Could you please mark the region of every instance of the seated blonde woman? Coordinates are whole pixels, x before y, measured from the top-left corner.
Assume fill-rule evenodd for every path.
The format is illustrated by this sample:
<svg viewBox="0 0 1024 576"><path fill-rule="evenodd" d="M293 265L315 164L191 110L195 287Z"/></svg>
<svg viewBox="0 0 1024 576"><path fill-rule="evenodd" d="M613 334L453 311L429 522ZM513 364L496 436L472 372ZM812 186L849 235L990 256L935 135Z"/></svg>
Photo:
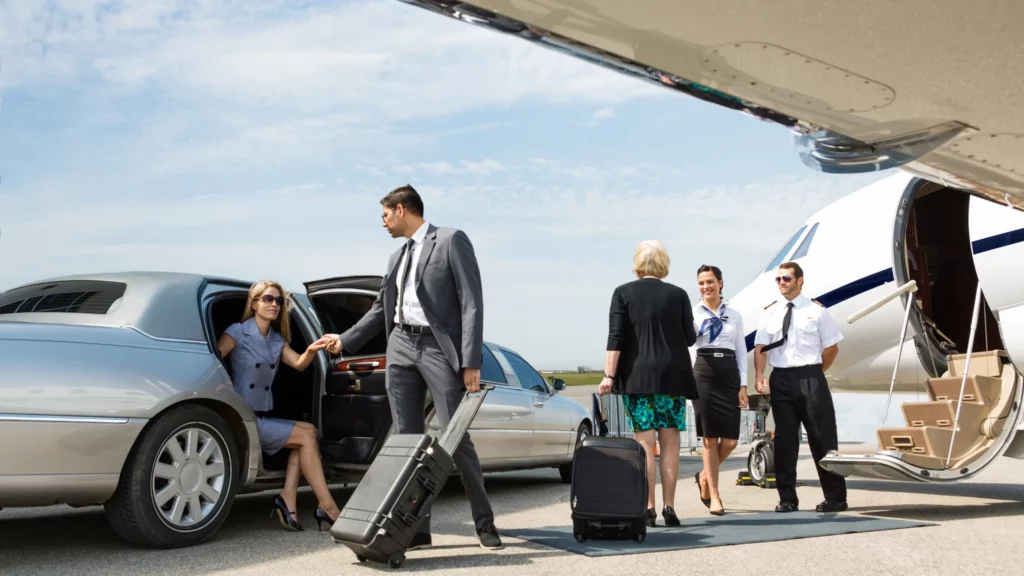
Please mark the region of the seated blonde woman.
<svg viewBox="0 0 1024 576"><path fill-rule="evenodd" d="M312 424L268 417L274 405L271 389L279 364L283 362L297 371L306 370L318 351L327 347L329 340L321 339L313 343L300 355L289 346L290 334L289 325L290 301L281 285L272 281L261 281L252 285L242 321L228 327L218 341L218 348L222 359L232 355L231 377L234 388L245 400L256 414L259 437L263 451L273 455L283 448L291 449L283 491L274 499L272 511L286 529L297 531L304 529L297 519L296 502L300 470L318 499L318 507L313 515L319 528L322 521L332 525L340 512L327 487L320 458L316 428Z"/></svg>
<svg viewBox="0 0 1024 576"><path fill-rule="evenodd" d="M638 279L615 288L612 296L609 317L609 333L606 350L605 377L598 390L602 394L613 393L621 394L636 439L646 450L648 482L647 525L655 526L657 517L655 499L655 431L661 450L661 476L664 507L662 513L666 526L679 526L679 520L673 508L679 461L679 433L686 430L686 398L696 398L696 387L688 348L696 342L691 303L683 288L662 281L669 274L670 258L661 243L653 240L641 242L634 253L632 270Z"/></svg>

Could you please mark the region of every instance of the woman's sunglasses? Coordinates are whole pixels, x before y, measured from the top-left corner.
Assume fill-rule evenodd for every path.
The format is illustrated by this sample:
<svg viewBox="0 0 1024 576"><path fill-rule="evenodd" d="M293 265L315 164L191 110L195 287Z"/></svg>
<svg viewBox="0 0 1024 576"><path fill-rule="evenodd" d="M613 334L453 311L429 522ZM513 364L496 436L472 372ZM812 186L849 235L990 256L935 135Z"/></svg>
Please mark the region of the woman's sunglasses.
<svg viewBox="0 0 1024 576"><path fill-rule="evenodd" d="M283 306L284 301L283 297L279 296L273 296L268 294L264 294L260 299L260 300L268 305L274 302L276 302L279 306Z"/></svg>

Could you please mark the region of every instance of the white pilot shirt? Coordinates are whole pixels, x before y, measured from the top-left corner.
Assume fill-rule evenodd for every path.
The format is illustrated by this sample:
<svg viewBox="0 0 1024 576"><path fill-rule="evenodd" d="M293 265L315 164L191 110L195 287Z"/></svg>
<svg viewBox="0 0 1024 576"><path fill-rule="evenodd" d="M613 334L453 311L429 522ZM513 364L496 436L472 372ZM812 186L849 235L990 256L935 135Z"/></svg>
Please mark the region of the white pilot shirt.
<svg viewBox="0 0 1024 576"><path fill-rule="evenodd" d="M733 350L740 376L740 386L747 386L747 352L742 317L739 311L722 302L717 311L710 311L702 301L693 307L694 329L697 334L696 349L707 348L720 348ZM716 324L715 319L721 320L721 331L715 335L714 341L712 341L712 327Z"/></svg>
<svg viewBox="0 0 1024 576"><path fill-rule="evenodd" d="M425 221L412 236L413 243L411 253L412 267L404 287L399 286L399 299L403 302L402 311L405 323L414 325L427 326L428 322L415 290L418 260L422 250L422 245L429 225ZM396 271L396 283L400 281L404 273L405 267L409 259L410 254L404 254ZM397 308L394 319L397 324L399 317ZM404 289L405 295L401 296Z"/></svg>
<svg viewBox="0 0 1024 576"><path fill-rule="evenodd" d="M794 305L792 314L788 339L783 345L768 351L768 364L777 368L783 368L813 365L822 363L821 351L843 340L843 336L826 308L800 294L792 301ZM780 296L778 300L769 305L762 317L755 338L755 345L766 345L782 339L782 326L788 302L785 298Z"/></svg>

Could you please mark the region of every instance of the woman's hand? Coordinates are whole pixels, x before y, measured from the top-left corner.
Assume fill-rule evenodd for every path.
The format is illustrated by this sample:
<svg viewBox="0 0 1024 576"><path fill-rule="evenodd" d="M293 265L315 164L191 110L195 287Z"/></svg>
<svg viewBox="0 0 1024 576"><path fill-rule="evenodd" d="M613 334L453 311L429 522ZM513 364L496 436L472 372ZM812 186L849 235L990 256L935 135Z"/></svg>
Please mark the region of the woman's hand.
<svg viewBox="0 0 1024 576"><path fill-rule="evenodd" d="M739 408L743 409L747 408L749 400L747 393L747 388L744 386L740 388L738 395L739 401Z"/></svg>
<svg viewBox="0 0 1024 576"><path fill-rule="evenodd" d="M599 395L606 395L611 393L612 386L613 382L611 378L605 377L600 384L598 391Z"/></svg>
<svg viewBox="0 0 1024 576"><path fill-rule="evenodd" d="M326 337L322 337L322 338L312 343L307 347L306 352L311 353L315 353L328 347L332 342L331 340Z"/></svg>

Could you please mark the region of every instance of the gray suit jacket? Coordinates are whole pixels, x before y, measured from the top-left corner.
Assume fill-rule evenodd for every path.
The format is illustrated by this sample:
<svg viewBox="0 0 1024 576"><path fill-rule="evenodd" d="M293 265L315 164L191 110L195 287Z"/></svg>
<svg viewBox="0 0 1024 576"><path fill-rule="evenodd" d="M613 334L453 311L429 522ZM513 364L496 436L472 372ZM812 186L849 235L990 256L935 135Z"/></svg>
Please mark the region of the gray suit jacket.
<svg viewBox="0 0 1024 576"><path fill-rule="evenodd" d="M467 235L460 230L431 225L427 228L416 270L416 292L430 326L453 370L458 372L464 367L479 369L482 363L483 319L482 283L474 249ZM404 245L391 255L378 297L369 311L355 325L340 336L343 349L355 352L383 328L388 335L393 330L397 303L397 268L404 251Z"/></svg>

